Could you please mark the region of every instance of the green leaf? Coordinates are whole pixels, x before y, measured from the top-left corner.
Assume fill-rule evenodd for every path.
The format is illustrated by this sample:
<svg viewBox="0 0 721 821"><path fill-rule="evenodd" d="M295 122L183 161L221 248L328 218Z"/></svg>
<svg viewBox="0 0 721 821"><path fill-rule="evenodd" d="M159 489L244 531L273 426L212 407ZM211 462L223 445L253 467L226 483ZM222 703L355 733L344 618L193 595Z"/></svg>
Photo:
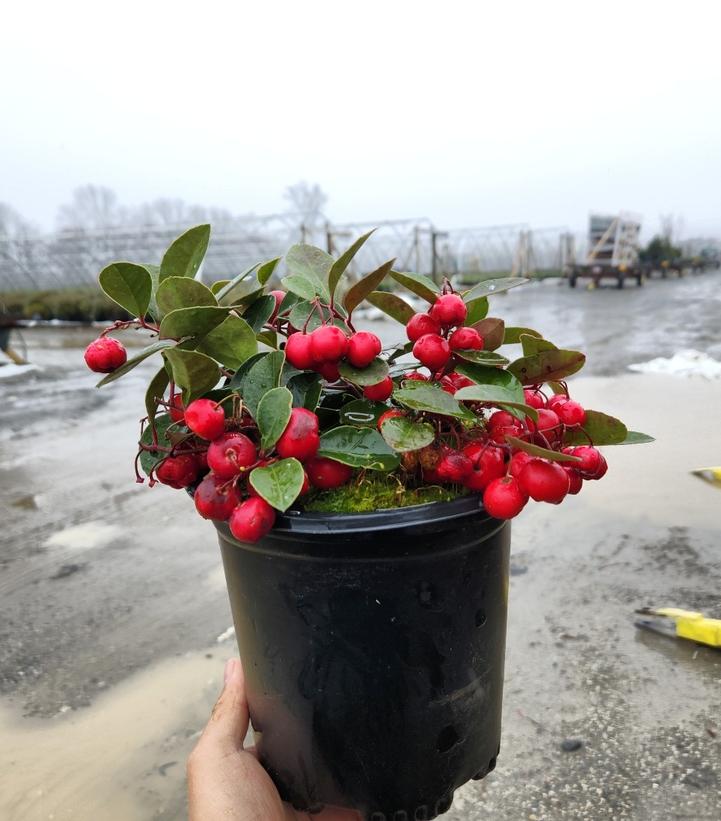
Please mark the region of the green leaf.
<svg viewBox="0 0 721 821"><path fill-rule="evenodd" d="M179 308L168 313L160 323L160 337L167 339L181 339L187 337L199 337L204 336L222 323L228 315L228 308L213 306Z"/></svg>
<svg viewBox="0 0 721 821"><path fill-rule="evenodd" d="M496 367L466 362L459 362L454 370L481 385L496 385L504 388L514 395L514 400L520 403L524 401L523 387L518 379L507 371Z"/></svg>
<svg viewBox="0 0 721 821"><path fill-rule="evenodd" d="M489 303L487 298L481 296L481 298L473 300L467 304L467 316L464 325L467 326L472 326L486 317L489 309Z"/></svg>
<svg viewBox="0 0 721 821"><path fill-rule="evenodd" d="M187 351L176 347L165 351L163 355L169 363L172 370L173 380L182 390L182 400L185 405L214 388L220 379L220 371L216 363L209 357L204 354L194 351Z"/></svg>
<svg viewBox="0 0 721 821"><path fill-rule="evenodd" d="M105 267L99 274L99 284L103 291L114 301L134 317L144 317L147 311L151 300L153 283L150 272L143 266L128 262L115 262Z"/></svg>
<svg viewBox="0 0 721 821"><path fill-rule="evenodd" d="M504 334L503 344L515 344L521 342L520 338L522 334L533 336L540 338L542 335L538 332L532 329L523 327L506 327Z"/></svg>
<svg viewBox="0 0 721 821"><path fill-rule="evenodd" d="M655 438L643 433L634 431L627 431L626 438L617 444L624 445L641 444L654 442Z"/></svg>
<svg viewBox="0 0 721 821"><path fill-rule="evenodd" d="M318 292L325 295L327 301L331 298L326 285L328 281L330 271L334 263L333 258L326 252L316 247L302 243L292 246L286 254L285 259L287 270L292 275L298 275L320 286L323 290Z"/></svg>
<svg viewBox="0 0 721 821"><path fill-rule="evenodd" d="M302 407L315 412L321 393L321 385L320 376L316 374L307 372L296 372L287 379L286 385L292 394L294 407Z"/></svg>
<svg viewBox="0 0 721 821"><path fill-rule="evenodd" d="M394 470L400 463L398 455L390 448L377 430L366 427L360 428L349 426L339 426L328 431L321 436L319 456L333 459L349 466L384 471Z"/></svg>
<svg viewBox="0 0 721 821"><path fill-rule="evenodd" d="M222 289L230 283L231 280L225 279L214 281L210 286L211 293L216 296Z"/></svg>
<svg viewBox="0 0 721 821"><path fill-rule="evenodd" d="M242 382L242 395L245 404L255 419L260 400L270 390L279 386L283 365L285 361L285 355L283 351L273 351L256 361L249 369Z"/></svg>
<svg viewBox="0 0 721 821"><path fill-rule="evenodd" d="M145 397L145 405L149 421L152 423L155 418L158 406L169 384L169 375L164 365L155 375L148 386Z"/></svg>
<svg viewBox="0 0 721 821"><path fill-rule="evenodd" d="M509 360L494 351L478 350L456 350L454 354L467 361L479 364L492 365L504 365L508 364Z"/></svg>
<svg viewBox="0 0 721 821"><path fill-rule="evenodd" d="M376 229L374 229L355 240L352 244L338 259L333 262L328 274L328 285L331 297L335 292L339 281L358 251Z"/></svg>
<svg viewBox="0 0 721 821"><path fill-rule="evenodd" d="M430 424L416 421L412 421L404 417L392 417L383 422L381 429L382 436L389 446L397 452L402 452L418 450L432 443L435 439L435 430Z"/></svg>
<svg viewBox="0 0 721 821"><path fill-rule="evenodd" d="M351 287L344 296L343 303L349 314L371 293L379 286L390 272L395 261L395 258L384 263L375 270L362 278Z"/></svg>
<svg viewBox="0 0 721 821"><path fill-rule="evenodd" d="M156 295L160 281L160 266L145 263L141 266L146 270L151 278L151 296L147 311L155 321L159 322L162 317L162 312L157 304Z"/></svg>
<svg viewBox="0 0 721 821"><path fill-rule="evenodd" d="M287 290L291 291L300 297L305 300L311 301L322 294L322 290L321 285L300 275L289 275L280 280Z"/></svg>
<svg viewBox="0 0 721 821"><path fill-rule="evenodd" d="M260 267L261 263L256 263L234 277L229 281L218 291L214 291L219 303L224 304L233 304L235 300L234 298L236 293L240 293L242 296L247 295L247 286L242 283L255 271ZM256 279L252 279L254 284L258 284Z"/></svg>
<svg viewBox="0 0 721 821"><path fill-rule="evenodd" d="M277 333L273 330L265 330L256 334L256 340L270 348L276 349L278 346L278 338Z"/></svg>
<svg viewBox="0 0 721 821"><path fill-rule="evenodd" d="M506 435L507 442L515 448L523 451L533 456L546 459L550 461L571 463L582 461L577 457L552 450L533 444L512 436Z"/></svg>
<svg viewBox="0 0 721 821"><path fill-rule="evenodd" d="M260 296L247 307L243 313L243 319L248 323L255 333L259 333L265 324L271 317L275 308L275 299L271 294Z"/></svg>
<svg viewBox="0 0 721 821"><path fill-rule="evenodd" d="M153 432L153 425L155 429L157 437L157 446L165 448L171 447L173 443L167 434L168 428L174 424L169 414L166 413L156 416L153 423L146 426L140 439L141 443L148 446L154 445ZM167 457L167 453L154 453L142 449L139 461L144 472L149 476L151 472L161 461Z"/></svg>
<svg viewBox="0 0 721 821"><path fill-rule="evenodd" d="M382 381L389 373L388 363L378 357L376 357L367 367L360 369L354 367L348 362L344 360L339 363L339 372L343 378L356 385L364 386L375 385Z"/></svg>
<svg viewBox="0 0 721 821"><path fill-rule="evenodd" d="M395 390L392 397L400 403L414 410L458 418L470 421L476 421L476 416L459 404L457 400L438 386L423 382L415 381L405 381L402 387Z"/></svg>
<svg viewBox="0 0 721 821"><path fill-rule="evenodd" d="M242 388L244 380L247 378L247 374L252 366L267 356L269 352L262 351L252 356L247 360L238 368L228 384L228 388L232 390L239 391L242 395Z"/></svg>
<svg viewBox="0 0 721 821"><path fill-rule="evenodd" d="M409 341L401 345L394 347L387 360L389 365L394 363L398 359L411 352L413 347L414 343ZM399 366L397 367L401 367L405 370L407 366Z"/></svg>
<svg viewBox="0 0 721 821"><path fill-rule="evenodd" d="M287 510L300 494L305 479L304 470L300 462L296 458L281 459L266 467L260 467L253 469L249 475L250 483L257 493L269 504L278 510L283 511Z"/></svg>
<svg viewBox="0 0 721 821"><path fill-rule="evenodd" d="M250 357L256 353L258 348L253 330L243 318L232 314L225 317L224 321L205 336L197 347L198 350L206 354L230 369L235 370Z"/></svg>
<svg viewBox="0 0 721 821"><path fill-rule="evenodd" d="M261 449L266 452L275 445L286 427L290 419L293 398L290 390L285 387L275 387L264 394L258 404L256 420L261 436Z"/></svg>
<svg viewBox="0 0 721 821"><path fill-rule="evenodd" d="M170 276L160 283L156 295L157 304L164 314L180 308L203 306L217 306L217 301L211 290L200 282L186 277Z"/></svg>
<svg viewBox="0 0 721 821"><path fill-rule="evenodd" d="M193 227L174 240L166 251L161 261L159 279L160 283L169 276L190 277L191 278L195 276L203 260L209 243L211 227L207 223Z"/></svg>
<svg viewBox="0 0 721 821"><path fill-rule="evenodd" d="M542 351L557 350L557 346L549 341L535 335L521 334L520 339L524 356L527 357L532 356Z"/></svg>
<svg viewBox="0 0 721 821"><path fill-rule="evenodd" d="M475 385L462 388L456 391L455 398L459 401L474 401L491 404L519 411L513 414L522 420L528 416L536 422L538 417L537 410L526 405L523 401L519 402L515 392L498 385Z"/></svg>
<svg viewBox="0 0 721 821"><path fill-rule="evenodd" d="M258 267L257 278L258 282L262 285L266 284L273 274L280 260L280 256L264 263Z"/></svg>
<svg viewBox="0 0 721 821"><path fill-rule="evenodd" d="M438 286L429 278L421 274L403 272L391 271L391 276L394 280L425 300L432 304L436 301L439 295Z"/></svg>
<svg viewBox="0 0 721 821"><path fill-rule="evenodd" d="M503 292L528 282L528 278L516 277L506 277L504 278L489 279L481 282L463 294L463 299L467 303L479 298Z"/></svg>
<svg viewBox="0 0 721 821"><path fill-rule="evenodd" d="M98 382L96 387L101 387L112 382L128 373L148 357L158 352L175 346L175 342L170 340L159 340L150 345L128 360L121 366L114 371L108 374Z"/></svg>
<svg viewBox="0 0 721 821"><path fill-rule="evenodd" d="M489 351L494 351L503 344L504 332L505 325L504 320L497 318L487 317L473 324L473 328L484 338L484 350Z"/></svg>
<svg viewBox="0 0 721 821"><path fill-rule="evenodd" d="M585 422L581 428L567 428L564 434L564 445L583 445L590 444L589 436L594 446L621 444L625 442L628 432L626 426L618 419L599 411L587 410Z"/></svg>
<svg viewBox="0 0 721 821"><path fill-rule="evenodd" d="M312 331L331 320L332 316L330 309L322 305L319 309L306 300L303 300L296 303L290 312L289 319L292 326L301 331L304 327L309 334ZM343 323L342 327L346 327Z"/></svg>
<svg viewBox="0 0 721 821"><path fill-rule="evenodd" d="M381 415L390 409L388 405L384 403L365 399L359 399L346 403L340 410L340 414L339 418L342 425L349 425L357 427L371 427L375 429L378 421Z"/></svg>
<svg viewBox="0 0 721 821"><path fill-rule="evenodd" d="M231 306L248 305L254 302L263 292L263 288L254 277L250 277L234 286L229 292L222 296L218 295L219 304L226 306Z"/></svg>
<svg viewBox="0 0 721 821"><path fill-rule="evenodd" d="M300 299L297 295L289 292L286 292L285 296L282 301L279 307L278 312L279 316L285 316Z"/></svg>
<svg viewBox="0 0 721 821"><path fill-rule="evenodd" d="M538 384L549 381L562 379L580 370L585 362L585 355L577 351L563 350L552 350L540 352L530 357L523 357L512 362L508 367L508 371L515 375L524 385Z"/></svg>
<svg viewBox="0 0 721 821"><path fill-rule="evenodd" d="M382 291L374 291L366 296L366 301L379 309L392 318L404 325L406 325L409 320L416 312L405 300L395 294Z"/></svg>

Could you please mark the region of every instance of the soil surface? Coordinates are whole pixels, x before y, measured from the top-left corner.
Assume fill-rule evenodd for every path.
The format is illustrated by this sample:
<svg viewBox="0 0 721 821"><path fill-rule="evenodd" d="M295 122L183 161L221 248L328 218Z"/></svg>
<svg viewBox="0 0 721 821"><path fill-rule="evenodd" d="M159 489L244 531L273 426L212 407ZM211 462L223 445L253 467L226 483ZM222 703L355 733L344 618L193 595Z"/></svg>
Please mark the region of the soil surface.
<svg viewBox="0 0 721 821"><path fill-rule="evenodd" d="M635 629L633 609L647 604L688 607L721 618L721 491L689 474L691 469L721 462L721 380L628 374L627 366L690 347L721 359L721 273L711 273L679 280L652 281L643 288L574 290L554 282L536 283L494 298L492 311L512 324L534 326L559 345L582 347L588 355L587 375L572 380L578 400L616 414L634 428L658 437L654 445L605 449L610 468L605 481L592 483L562 506L530 505L514 524L503 741L495 773L458 790L448 821L556 821L560 819L719 819L721 810L721 652ZM220 688L224 661L236 651L213 526L196 516L182 493L134 484L132 456L149 364L101 392L82 366L81 349L96 334L92 330L38 329L25 332L30 357L42 370L0 382L0 818L4 821L71 819L78 821L179 821L185 817L184 762ZM389 343L399 336L393 325L368 322Z"/></svg>

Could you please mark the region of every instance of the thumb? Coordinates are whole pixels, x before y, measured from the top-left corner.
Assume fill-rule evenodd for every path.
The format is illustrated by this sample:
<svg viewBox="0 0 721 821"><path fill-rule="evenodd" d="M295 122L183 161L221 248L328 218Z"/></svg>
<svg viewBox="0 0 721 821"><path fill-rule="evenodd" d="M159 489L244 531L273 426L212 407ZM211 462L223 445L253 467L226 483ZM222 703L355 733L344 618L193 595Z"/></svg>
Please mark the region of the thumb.
<svg viewBox="0 0 721 821"><path fill-rule="evenodd" d="M243 742L248 730L249 722L249 714L242 666L239 659L231 659L226 663L224 675L224 688L214 707L210 718L203 732L201 741L205 744L209 743L236 750L242 750Z"/></svg>

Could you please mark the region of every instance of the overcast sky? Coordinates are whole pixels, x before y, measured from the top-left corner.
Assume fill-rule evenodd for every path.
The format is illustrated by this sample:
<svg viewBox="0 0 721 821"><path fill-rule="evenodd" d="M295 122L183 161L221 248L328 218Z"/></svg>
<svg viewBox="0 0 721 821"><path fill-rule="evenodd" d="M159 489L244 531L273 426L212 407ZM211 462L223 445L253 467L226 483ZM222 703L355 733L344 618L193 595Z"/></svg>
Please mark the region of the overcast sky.
<svg viewBox="0 0 721 821"><path fill-rule="evenodd" d="M685 235L721 234L721 71L718 0L703 2L537 2L400 2L396 0L352 2L157 2L30 2L4 4L0 29L0 198L46 229L53 228L56 210L79 184L109 185L129 205L158 197L173 197L241 212L270 213L284 209L283 189L301 179L319 183L329 196L327 211L337 221L428 216L441 228L529 221L534 226L585 226L589 210L630 210L642 214L647 228L655 227L660 213L683 215Z"/></svg>

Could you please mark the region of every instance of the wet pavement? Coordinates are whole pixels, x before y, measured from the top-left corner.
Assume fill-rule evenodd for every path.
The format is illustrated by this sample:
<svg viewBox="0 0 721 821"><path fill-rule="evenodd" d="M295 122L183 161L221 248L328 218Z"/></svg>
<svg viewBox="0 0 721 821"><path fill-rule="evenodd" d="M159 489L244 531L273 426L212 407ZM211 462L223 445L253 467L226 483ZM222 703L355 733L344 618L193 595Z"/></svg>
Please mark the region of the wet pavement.
<svg viewBox="0 0 721 821"><path fill-rule="evenodd" d="M579 400L616 413L632 427L657 436L654 446L608 449L609 475L558 507L531 505L514 526L503 746L496 771L484 781L461 788L448 820L464 819L700 819L721 817L721 653L634 630L632 610L643 604L685 605L721 617L719 590L721 575L721 492L689 475L689 469L721 461L720 381L626 373L627 366L690 347L721 359L721 273L653 282L642 288L571 289L550 280L496 296L492 312L515 324L539 328L557 344L587 350L588 366L575 382ZM0 730L0 820L22 821L48 818L119 821L184 819L184 760L217 694L224 660L235 651L214 528L196 516L182 493L134 484L132 458L148 365L100 392L79 359L94 331L39 329L25 332L31 357L43 370L18 381L0 379ZM388 343L396 337L394 325L372 323ZM581 741L577 750L563 751L563 741Z"/></svg>

